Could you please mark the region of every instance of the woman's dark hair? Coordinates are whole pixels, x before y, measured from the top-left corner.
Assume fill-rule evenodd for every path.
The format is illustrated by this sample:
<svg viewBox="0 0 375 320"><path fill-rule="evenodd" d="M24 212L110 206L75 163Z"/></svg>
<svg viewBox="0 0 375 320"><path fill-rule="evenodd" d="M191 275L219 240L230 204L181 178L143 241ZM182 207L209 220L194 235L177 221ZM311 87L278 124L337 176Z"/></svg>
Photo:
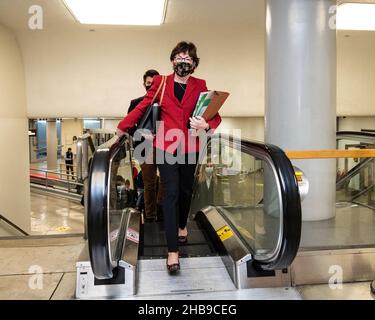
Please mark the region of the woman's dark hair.
<svg viewBox="0 0 375 320"><path fill-rule="evenodd" d="M197 55L197 49L195 45L191 42L182 41L181 43L180 41L172 51L170 57L170 61L173 61L176 55L180 53L188 53L191 58L192 58L194 63L195 63L195 69L199 64L199 62L200 60Z"/></svg>
<svg viewBox="0 0 375 320"><path fill-rule="evenodd" d="M152 78L157 75L159 75L159 72L155 70L151 69L149 70L147 70L143 76L143 82L145 82L147 77L151 77Z"/></svg>

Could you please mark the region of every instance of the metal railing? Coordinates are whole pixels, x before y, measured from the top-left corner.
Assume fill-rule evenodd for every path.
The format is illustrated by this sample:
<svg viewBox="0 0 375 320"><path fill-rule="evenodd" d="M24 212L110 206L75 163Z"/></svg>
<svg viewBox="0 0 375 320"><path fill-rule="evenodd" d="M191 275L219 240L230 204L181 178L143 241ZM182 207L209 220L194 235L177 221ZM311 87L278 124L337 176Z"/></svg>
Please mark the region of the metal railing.
<svg viewBox="0 0 375 320"><path fill-rule="evenodd" d="M84 239L87 239L87 194L88 186L89 164L89 160L95 151L95 147L91 135L87 133L77 138L76 165L72 165L73 175L71 170L67 170L66 164L62 163L59 166L60 170L51 170L31 168L30 173L34 172L42 175L38 176L31 176L31 182L39 185L43 185L45 190L58 192L59 195L67 196L65 194L76 195L83 195L84 215Z"/></svg>
<svg viewBox="0 0 375 320"><path fill-rule="evenodd" d="M42 173L42 176L30 176L34 181L30 181L35 183L35 178L36 179L41 179L43 183L37 183L40 185L44 185L46 189L53 187L59 187L63 189L69 193L73 193L77 194L77 190L83 188L83 184L76 181L74 177L70 174L63 173L56 170L56 171L51 170L39 169L30 168L30 172Z"/></svg>
<svg viewBox="0 0 375 320"><path fill-rule="evenodd" d="M1 214L0 215L0 221L3 221L21 233L26 236L29 236L29 234L21 228L11 221L5 217Z"/></svg>

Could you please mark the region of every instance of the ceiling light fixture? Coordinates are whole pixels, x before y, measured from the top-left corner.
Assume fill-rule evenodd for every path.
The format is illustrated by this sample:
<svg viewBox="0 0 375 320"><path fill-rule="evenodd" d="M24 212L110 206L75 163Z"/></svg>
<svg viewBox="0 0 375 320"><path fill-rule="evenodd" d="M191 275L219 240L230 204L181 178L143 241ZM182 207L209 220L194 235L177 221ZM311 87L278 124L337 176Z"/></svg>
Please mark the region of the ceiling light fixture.
<svg viewBox="0 0 375 320"><path fill-rule="evenodd" d="M164 23L165 13L166 12L167 0L64 0L65 5L72 14L80 23L85 24L116 25L159 25Z"/></svg>
<svg viewBox="0 0 375 320"><path fill-rule="evenodd" d="M368 30L375 31L375 4L365 3L344 3L339 5L337 9L336 25L338 30Z"/></svg>

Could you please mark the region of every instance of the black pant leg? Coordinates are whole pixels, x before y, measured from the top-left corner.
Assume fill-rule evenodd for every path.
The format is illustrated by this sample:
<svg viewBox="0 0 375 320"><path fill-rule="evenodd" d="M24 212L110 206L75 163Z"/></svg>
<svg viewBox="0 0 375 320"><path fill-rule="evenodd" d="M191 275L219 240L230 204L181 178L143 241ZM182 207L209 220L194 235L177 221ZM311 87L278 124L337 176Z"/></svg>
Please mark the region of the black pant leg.
<svg viewBox="0 0 375 320"><path fill-rule="evenodd" d="M178 164L172 164L164 163L162 164L158 164L161 180L163 191L163 200L162 200L164 219L164 226L166 234L167 244L168 248L168 252L178 252L178 211L179 189L179 171Z"/></svg>
<svg viewBox="0 0 375 320"><path fill-rule="evenodd" d="M179 198L179 228L184 229L186 226L189 213L192 194L193 190L193 186L195 174L195 171L197 163L198 154L194 154L195 159L195 163L189 164L188 161L188 155L186 155L185 164L180 164L179 167L180 183L179 187L180 191Z"/></svg>

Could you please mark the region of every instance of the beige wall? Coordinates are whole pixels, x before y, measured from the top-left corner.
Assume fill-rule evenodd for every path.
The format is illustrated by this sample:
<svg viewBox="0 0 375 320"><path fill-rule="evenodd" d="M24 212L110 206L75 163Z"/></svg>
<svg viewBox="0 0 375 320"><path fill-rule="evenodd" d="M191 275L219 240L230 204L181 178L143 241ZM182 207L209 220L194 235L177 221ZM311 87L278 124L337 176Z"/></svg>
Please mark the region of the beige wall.
<svg viewBox="0 0 375 320"><path fill-rule="evenodd" d="M0 117L0 148L2 152L0 159L0 213L25 230L30 232L30 191L29 184L28 125L26 114L26 103L24 69L21 54L15 37L6 29L0 25Z"/></svg>
<svg viewBox="0 0 375 320"><path fill-rule="evenodd" d="M338 116L375 116L375 89L375 32L340 32L337 43L338 47L337 52L337 112Z"/></svg>
<svg viewBox="0 0 375 320"><path fill-rule="evenodd" d="M166 75L171 72L169 57L170 51L179 39L189 39L197 44L201 63L195 75L206 79L209 89L228 90L231 94L222 111L224 117L258 117L264 115L264 32L244 25L232 25L213 28L178 30L165 26L156 29L126 30L99 30L92 32L80 29L63 32L56 30L37 32L22 32L19 36L25 60L27 85L28 117L119 117L124 115L131 99L145 94L141 78L144 71L149 68L155 68ZM375 115L375 53L375 33L352 32L348 38L341 31L338 35L337 80L337 115Z"/></svg>
<svg viewBox="0 0 375 320"><path fill-rule="evenodd" d="M130 100L143 95L142 77L145 70L153 67L165 75L172 72L169 56L172 49L178 41L187 39L196 43L201 62L194 76L206 78L209 89L228 90L231 94L222 112L225 116L258 116L263 114L264 94L264 55L263 51L264 35L249 27L232 25L222 26L218 25L195 28L191 26L185 29L176 29L172 26L164 25L159 28L145 28L138 30L99 30L95 32L79 29L73 31L45 30L38 32L21 32L19 36L25 60L27 85L28 117L121 117L126 113Z"/></svg>
<svg viewBox="0 0 375 320"><path fill-rule="evenodd" d="M236 117L223 117L221 124L216 132L228 133L234 135L236 129L241 129L241 137L244 139L259 141L264 141L264 117L246 117L242 118Z"/></svg>
<svg viewBox="0 0 375 320"><path fill-rule="evenodd" d="M373 117L340 117L339 120L339 130L342 131L359 131L362 129L367 129L375 130L375 116L371 116Z"/></svg>
<svg viewBox="0 0 375 320"><path fill-rule="evenodd" d="M105 119L103 123L103 129L109 132L116 132L116 129L118 124L122 119L123 118L120 118L116 119Z"/></svg>
<svg viewBox="0 0 375 320"><path fill-rule="evenodd" d="M260 141L264 141L264 117L222 117L222 122L218 128L215 133L223 132L222 133L234 134L234 130L241 129L241 137L245 139ZM104 129L115 132L118 124L121 119L104 120Z"/></svg>
<svg viewBox="0 0 375 320"><path fill-rule="evenodd" d="M83 120L81 119L63 119L61 125L61 144L63 145L62 152L63 157L70 146L75 157L76 154L76 145L73 141L73 136L74 136L78 137L82 135L83 131Z"/></svg>

